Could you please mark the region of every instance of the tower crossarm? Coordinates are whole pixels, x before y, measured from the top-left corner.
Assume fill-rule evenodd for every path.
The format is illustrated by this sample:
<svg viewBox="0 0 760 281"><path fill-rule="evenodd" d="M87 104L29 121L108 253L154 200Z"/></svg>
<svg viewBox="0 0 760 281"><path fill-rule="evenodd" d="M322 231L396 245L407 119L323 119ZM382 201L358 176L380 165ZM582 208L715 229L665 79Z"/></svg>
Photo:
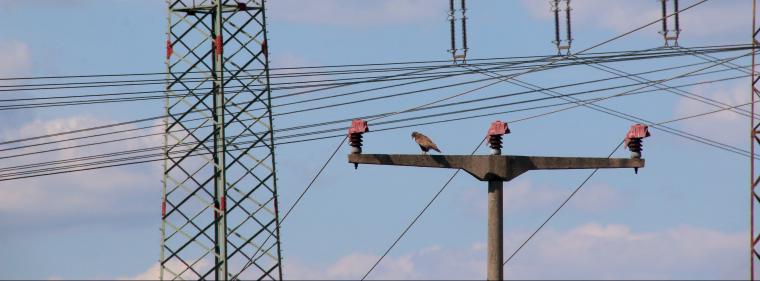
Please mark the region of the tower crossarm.
<svg viewBox="0 0 760 281"><path fill-rule="evenodd" d="M389 165L461 169L467 172L479 180L484 181L494 180L509 181L529 170L582 169L627 168L639 168L644 167L645 159L611 158L577 157L555 157L533 156L501 155L416 155L394 154L349 154L348 163L361 164Z"/></svg>

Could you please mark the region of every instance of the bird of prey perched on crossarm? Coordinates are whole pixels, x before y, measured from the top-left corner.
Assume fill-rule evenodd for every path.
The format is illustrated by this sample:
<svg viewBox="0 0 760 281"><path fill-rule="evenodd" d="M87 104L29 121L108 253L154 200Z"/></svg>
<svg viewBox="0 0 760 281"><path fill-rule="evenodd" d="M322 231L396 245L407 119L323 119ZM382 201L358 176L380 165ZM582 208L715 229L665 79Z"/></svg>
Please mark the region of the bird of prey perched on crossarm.
<svg viewBox="0 0 760 281"><path fill-rule="evenodd" d="M420 133L415 131L416 132L413 132L411 136L420 147L423 152L423 154L427 154L427 152L431 149L436 151L440 153L441 151L433 141L428 137Z"/></svg>

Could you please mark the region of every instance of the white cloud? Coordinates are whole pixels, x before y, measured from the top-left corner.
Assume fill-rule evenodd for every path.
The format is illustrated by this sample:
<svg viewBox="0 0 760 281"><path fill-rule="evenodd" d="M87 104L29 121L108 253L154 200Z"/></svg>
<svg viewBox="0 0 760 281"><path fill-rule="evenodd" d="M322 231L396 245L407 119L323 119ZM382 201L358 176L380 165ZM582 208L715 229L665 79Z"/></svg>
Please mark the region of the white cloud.
<svg viewBox="0 0 760 281"><path fill-rule="evenodd" d="M510 279L686 279L698 278L719 279L735 279L744 277L746 270L745 233L727 233L715 230L684 226L675 227L659 231L637 232L627 226L615 224L607 225L589 223L564 231L546 229L516 256L505 270L505 276ZM467 247L446 248L434 245L414 252L387 256L371 274L369 279L483 279L485 275L485 248L483 242L477 242ZM351 253L328 264L306 264L290 259L286 261L284 272L286 279L359 279L374 263L379 256L360 253ZM505 255L509 255L529 233L508 233L505 238Z"/></svg>
<svg viewBox="0 0 760 281"><path fill-rule="evenodd" d="M544 278L635 279L687 279L696 278L719 279L734 279L744 277L747 265L743 263L745 255L745 233L727 233L715 230L685 226L681 226L654 232L634 232L626 225L603 225L591 223L566 231L547 230L534 239L513 262L506 272L514 278ZM552 267L550 271L544 269Z"/></svg>
<svg viewBox="0 0 760 281"><path fill-rule="evenodd" d="M570 186L549 186L532 183L529 179L518 179L505 184L504 189L504 202L505 214L539 210L558 206L572 191ZM567 207L586 212L594 212L623 207L625 203L623 194L614 187L603 183L589 183L569 202ZM473 187L466 187L460 199L468 209L479 216L486 212L487 203L483 188Z"/></svg>
<svg viewBox="0 0 760 281"><path fill-rule="evenodd" d="M154 165L128 166L26 179L0 182L0 225L7 226L23 224L34 224L41 225L57 223L63 224L81 218L103 217L152 212L158 214L160 195L160 161ZM123 134L97 138L61 142L49 145L10 150L1 152L0 157L6 157L50 149L57 149L111 139L119 139L124 141L114 143L82 147L20 157L0 159L0 165L6 167L86 156L138 148L161 146L161 136L125 140L125 138L151 133L159 132L161 128L157 127L152 131L133 131ZM17 129L5 132L4 139L8 140L56 133L116 122L111 120L103 120L92 117L77 116L43 121L39 120L28 123ZM59 141L76 136L104 132L96 131L73 135L63 135L30 142L4 145L3 149L27 144L51 141ZM117 129L131 129L135 126L124 126ZM34 169L50 167L39 166Z"/></svg>
<svg viewBox="0 0 760 281"><path fill-rule="evenodd" d="M160 264L158 263L154 263L156 264L151 265L148 269L143 272L140 273L133 276L127 277L117 278L117 280L158 280L160 276Z"/></svg>
<svg viewBox="0 0 760 281"><path fill-rule="evenodd" d="M188 268L178 260L172 260L168 262L167 261L166 266L169 271L177 273L184 272L177 278L173 275L167 271L165 271L164 279L170 279L191 280L198 277L190 271L185 271ZM153 263L149 268L144 271L133 276L116 278L114 279L121 280L160 280L160 275L161 267L159 263ZM196 266L202 268L208 267L210 265L204 260L200 260Z"/></svg>
<svg viewBox="0 0 760 281"><path fill-rule="evenodd" d="M19 41L11 40L9 41L0 41L0 77L16 77L28 74L31 69L32 62L31 57L31 52L27 44Z"/></svg>
<svg viewBox="0 0 760 281"><path fill-rule="evenodd" d="M0 40L0 78L19 77L29 76L31 72L33 63L32 54L28 45L23 42L15 40ZM29 109L25 110L13 110L0 112L0 120L4 120L0 124L0 130L18 125L35 115L35 109ZM0 81L0 86L6 86L29 82L28 81L10 80L5 81ZM21 97L11 92L2 92L10 98L15 97ZM31 93L26 93L25 98Z"/></svg>
<svg viewBox="0 0 760 281"><path fill-rule="evenodd" d="M445 19L445 5L444 1L424 0L392 0L370 1L331 0L315 1L304 1L285 0L269 2L269 15L273 21L281 21L302 23L336 25L354 27L416 23Z"/></svg>
<svg viewBox="0 0 760 281"><path fill-rule="evenodd" d="M386 256L378 266L369 274L368 279L394 280L403 279L412 279L416 280L429 279L461 279L481 275L481 263L477 257L480 250L470 250L454 251L433 245L414 252L396 256L392 255ZM308 265L291 259L287 260L283 269L285 279L293 280L302 279L320 279L324 280L347 279L359 279L368 271L380 256L360 253L352 253L326 265Z"/></svg>
<svg viewBox="0 0 760 281"><path fill-rule="evenodd" d="M307 66L313 66L317 64L310 60L298 54L290 52L291 53L286 53L273 55L273 57L271 60L271 64L272 68L291 68ZM297 72L291 70L278 70L277 73L286 73Z"/></svg>
<svg viewBox="0 0 760 281"><path fill-rule="evenodd" d="M683 36L696 36L707 37L724 33L738 33L744 35L751 22L751 1L709 1L702 7L698 7L687 13L682 16L682 21Z"/></svg>

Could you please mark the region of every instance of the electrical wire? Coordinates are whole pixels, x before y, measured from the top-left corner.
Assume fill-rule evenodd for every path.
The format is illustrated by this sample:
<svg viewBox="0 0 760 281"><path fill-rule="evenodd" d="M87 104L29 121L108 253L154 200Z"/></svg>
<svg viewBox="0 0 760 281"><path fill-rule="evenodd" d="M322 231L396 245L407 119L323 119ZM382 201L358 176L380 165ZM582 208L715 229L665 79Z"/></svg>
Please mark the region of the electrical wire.
<svg viewBox="0 0 760 281"><path fill-rule="evenodd" d="M520 102L513 103L507 104L503 104L495 106L477 108L474 110L480 110L488 108L499 107L506 105L524 103L527 101L522 101ZM439 116L447 114L459 113L472 111L474 109L471 109L467 110L463 110L455 112L451 112L442 114L437 114L437 116ZM333 130L326 130L324 131L319 132L315 132L305 133L308 134L320 133L324 132L335 131ZM46 163L38 163L38 165L50 164L54 164L59 162L50 162ZM142 150L136 150L136 152L142 152L146 150L144 149L140 149ZM541 98L543 99L529 100L532 101L547 99L548 98ZM389 113L376 115L374 116L380 116L388 114ZM75 160L89 159L89 156L88 158L84 158L76 159ZM156 147L152 149L158 149L163 147ZM337 130L341 130L345 128L340 128ZM314 124L314 126L318 125L319 124ZM426 117L422 117L420 118L424 118ZM579 93L574 93L577 94ZM419 118L421 117L416 117Z"/></svg>
<svg viewBox="0 0 760 281"><path fill-rule="evenodd" d="M4 151L12 149L43 145L88 138L121 133L129 132L137 130L149 129L162 126L164 125L154 125L150 126L147 126L111 132L66 139L31 145L5 149L0 149L0 151ZM638 75L647 74L676 69L698 65L707 64L705 63L697 63L695 64L689 64L682 66L669 67L635 74ZM67 132L62 132L58 134L38 136L30 139L30 138L8 141L0 144L7 144L43 138L58 136ZM153 118L142 118L144 119L139 119L134 122L131 121L113 124L119 126L128 124L149 121ZM186 120L187 121L194 121L207 119L203 117L201 118L197 118ZM141 137L147 137L157 135L162 133L144 135ZM291 105L289 104L282 104L278 105L274 105L273 108L281 106ZM71 133L78 133L86 130L75 130ZM93 129L101 129L105 127L99 126L97 127L93 127ZM717 73L721 71L717 71L715 72L707 72L703 74ZM590 82L599 81L607 81L605 80L593 80ZM301 101L303 102L314 101L312 100ZM254 111L263 108L253 109ZM691 86L696 84L687 84ZM176 133L181 131L172 131ZM162 117L166 116L158 116L158 118Z"/></svg>
<svg viewBox="0 0 760 281"><path fill-rule="evenodd" d="M71 159L44 162L20 166L9 167L0 169L0 171L5 171L18 170L19 168L42 167L48 165L61 164L76 161L90 160L100 158L151 151L156 150L163 149L163 146L158 146L154 147L144 148L139 149L98 155L82 157ZM462 110L454 112L447 112L401 119L374 123L376 125L382 125L421 119L461 113L486 109L487 108L477 107L475 108ZM286 138L299 137L345 130L345 127L338 127L340 128L316 131L286 136ZM324 124L317 124L293 127L276 130L276 132L280 132L292 130L320 126ZM63 149L79 148L91 145L102 144L100 143L71 146ZM651 92L653 90L642 90L642 91L627 93L632 94ZM6 159L10 157L14 157L25 156L25 154L19 154L17 155L7 156L0 159ZM198 144L195 142L181 144L187 146ZM249 136L254 136L261 133L244 135L238 137ZM340 123L347 122L348 118L338 122ZM597 98L591 101L596 101L606 98ZM184 150L178 152L189 152L193 150ZM509 104L503 104L495 107L501 107ZM50 151L57 151L62 149L58 148ZM322 123L338 123L334 121ZM523 102L510 103L511 104L519 104ZM376 116L382 116L383 114L373 115ZM48 152L47 150L39 153ZM511 110L510 112L515 112L515 110ZM540 100L548 99L547 97ZM742 152L731 151L737 153ZM714 142L723 145L722 143ZM719 146L718 148L723 148Z"/></svg>
<svg viewBox="0 0 760 281"><path fill-rule="evenodd" d="M504 80L504 81L531 90L536 90L546 94L552 97L559 97L565 100L573 100L578 101L578 99L567 95L564 95L551 89L539 87L539 86L516 79ZM635 122L648 122L646 120L605 107L594 104L586 104L578 103L580 105L614 116ZM710 142L715 142L692 134L687 133L665 126L659 129L696 141L711 145ZM723 144L729 150L733 149L734 152L741 155L746 155L750 151L743 150ZM641 78L631 80L653 84L650 86L656 86L665 81L654 83L656 82L646 79ZM490 74L485 71L481 72L486 76L493 77L499 74ZM722 64L720 61L711 66L701 69L703 70ZM615 74L621 77L627 78L631 75L621 75ZM737 57L729 60L729 61L738 58ZM750 52L749 55L755 52ZM696 95L689 93L691 95L696 96Z"/></svg>
<svg viewBox="0 0 760 281"><path fill-rule="evenodd" d="M153 118L145 118L132 121L122 122L114 124L112 125L117 126L121 126L129 124L134 123L149 121L153 119L159 119L167 117L165 116L157 116ZM19 140L15 140L3 142L0 142L0 145L17 142L20 141L25 141L47 137L50 137L47 135L43 135L37 137L21 139ZM100 129L105 127L103 126L98 126L96 127L91 128L93 129ZM67 132L63 132L50 136L55 136L63 134L67 134ZM81 130L76 130L71 133L76 132L85 131L88 129L83 129ZM275 108L279 105L274 105ZM278 97L272 97L274 98L272 99L276 98ZM374 88L377 89L379 88ZM159 126L161 125L156 125Z"/></svg>
<svg viewBox="0 0 760 281"><path fill-rule="evenodd" d="M679 89L670 89L667 85L659 84L654 86L655 87L682 97L690 99L716 107L727 106L727 104L714 99L698 95ZM588 64L588 66L608 73L636 81L654 82L639 75L633 74L617 69L601 64ZM731 112L733 112L746 117L750 117L750 112L743 109L737 109ZM735 70L746 73L742 67L743 66L736 65L732 67L729 65L728 70ZM708 60L709 62L714 63L720 61L717 59L715 60ZM751 55L755 53L754 50L747 55Z"/></svg>
<svg viewBox="0 0 760 281"><path fill-rule="evenodd" d="M375 63L351 64L333 65L311 66L277 67L269 67L270 72L270 76L274 76L288 74L294 74L301 75L311 73L330 73L328 72L309 72L297 73L291 72L292 70L313 69L338 68L365 67L394 65L439 64L452 65L450 60L424 60L420 61L395 62ZM12 77L1 77L0 81L25 80L60 79L89 78L114 77L143 76L164 76L170 74L165 72L156 72L134 73L91 74L68 75L46 76ZM484 58L468 59L468 63L474 62L478 63L490 61L528 59L537 60L555 57L555 55L533 55L531 56L522 56L502 57ZM622 51L609 51L603 52L587 53L587 55L614 55ZM209 69L204 71L190 71L184 72L191 74L207 74L212 72ZM251 69L244 69L244 71L263 71L265 69L253 68ZM280 75L278 71L284 72ZM738 44L734 46L743 46ZM711 48L716 46L707 46Z"/></svg>
<svg viewBox="0 0 760 281"><path fill-rule="evenodd" d="M378 77L356 77L336 79L325 79L305 81L301 81L278 83L271 83L270 88L274 90L291 89L329 85L341 85L341 83L332 83L313 85L308 83L323 82L330 82L363 79L373 81ZM148 93L159 93L163 91L142 91L138 92L115 93L83 95L29 98L7 99L0 100L4 102L47 99L62 99L71 98L92 97L122 95L130 95ZM680 51L669 52L672 53L665 57L661 55L655 56L616 59L614 60L598 60L598 58L587 58L589 62L593 59L596 63L645 59L660 58L671 56L681 56L686 54ZM743 50L749 48L742 47L740 48L722 48L710 51L713 52L723 52ZM569 61L563 64L559 64L555 67L578 65L576 62ZM284 87L272 87L272 85L303 84L307 85ZM442 67L451 69L452 65L442 66L434 68L429 68L421 69L424 71L431 70L435 70ZM131 86L144 84L133 84L126 84L108 85L111 86ZM413 79L410 74L406 74L407 77L397 78L393 80L409 79ZM28 90L30 89L0 89L0 91ZM5 87L18 87L24 85L10 85L6 86L0 86L0 88ZM442 75L446 72L439 72L432 75ZM52 87L47 89L68 89L66 88L60 88ZM201 80L211 82L208 77ZM524 69L531 66L523 66L520 68ZM202 88L205 90L210 90L214 88ZM88 83L86 82L78 82L74 84ZM141 82L136 80L127 82ZM59 85L57 84L44 84L47 85ZM96 87L99 85L87 85ZM244 88L250 89L251 87L248 86ZM459 72L457 69L452 72ZM126 81L113 81L116 82L124 82ZM478 64L471 64L470 65L475 66ZM624 53L619 56L625 56ZM264 90L258 88L255 90ZM181 91L187 91L186 88Z"/></svg>

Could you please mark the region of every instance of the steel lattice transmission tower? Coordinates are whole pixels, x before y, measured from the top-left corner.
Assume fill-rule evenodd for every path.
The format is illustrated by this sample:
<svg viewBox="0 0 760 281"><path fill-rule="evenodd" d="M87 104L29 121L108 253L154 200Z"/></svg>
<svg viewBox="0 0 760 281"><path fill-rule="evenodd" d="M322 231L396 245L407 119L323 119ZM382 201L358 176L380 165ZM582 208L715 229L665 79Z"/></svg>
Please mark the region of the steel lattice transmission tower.
<svg viewBox="0 0 760 281"><path fill-rule="evenodd" d="M168 0L167 85L165 132L164 195L162 211L161 279L282 279L279 236L279 223L271 110L265 9L263 0Z"/></svg>
<svg viewBox="0 0 760 281"><path fill-rule="evenodd" d="M760 88L757 61L757 53L753 52L752 56L751 75L751 103L750 152L750 202L750 249L749 253L750 257L750 280L756 280L755 267L756 263L760 262L760 252L758 252L758 244L760 240L760 235L755 222L755 214L756 210L760 210L760 191L757 186L760 182L760 171L758 171L758 158L755 153L760 147L760 118L757 118L758 111L756 107L756 103L760 98ZM753 0L752 9L752 39L751 43L754 49L760 47L759 37L760 29L757 19L757 0Z"/></svg>

